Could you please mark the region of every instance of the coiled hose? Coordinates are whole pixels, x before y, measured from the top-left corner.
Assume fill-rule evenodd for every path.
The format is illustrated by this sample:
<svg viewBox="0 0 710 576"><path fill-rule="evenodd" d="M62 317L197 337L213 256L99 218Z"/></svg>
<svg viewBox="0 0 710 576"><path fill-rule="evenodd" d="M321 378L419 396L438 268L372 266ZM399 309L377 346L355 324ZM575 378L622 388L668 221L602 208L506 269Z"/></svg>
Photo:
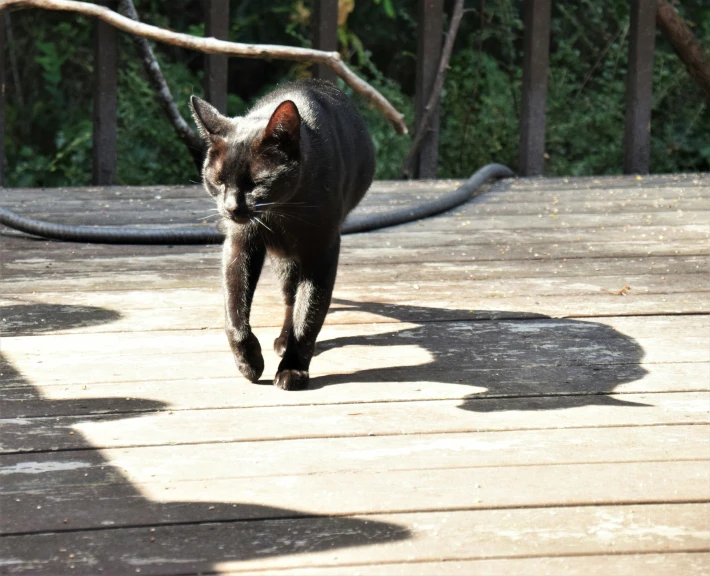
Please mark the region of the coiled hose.
<svg viewBox="0 0 710 576"><path fill-rule="evenodd" d="M114 244L151 244L155 245L220 244L224 239L224 235L213 228L143 229L112 227L72 226L30 219L0 207L0 224L25 233L48 239L72 242ZM477 171L456 190L437 199L423 202L414 206L377 214L348 217L341 228L342 234L360 233L411 222L436 215L458 206L469 200L479 188L490 180L513 177L514 173L502 164L488 164Z"/></svg>

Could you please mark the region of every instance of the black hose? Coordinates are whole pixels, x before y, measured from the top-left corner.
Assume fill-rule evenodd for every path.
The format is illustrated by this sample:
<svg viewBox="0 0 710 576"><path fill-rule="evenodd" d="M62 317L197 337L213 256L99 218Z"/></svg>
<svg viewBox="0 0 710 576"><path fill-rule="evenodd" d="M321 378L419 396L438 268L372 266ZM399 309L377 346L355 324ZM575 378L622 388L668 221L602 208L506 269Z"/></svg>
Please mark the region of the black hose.
<svg viewBox="0 0 710 576"><path fill-rule="evenodd" d="M166 245L193 244L217 244L223 241L225 235L211 228L145 229L114 227L73 226L30 219L0 207L0 224L36 236L48 239L74 242L114 244L162 244ZM379 214L365 215L347 218L342 227L342 234L350 234L374 230L406 223L436 215L460 205L470 199L481 186L490 180L515 176L510 169L500 164L489 164L480 169L456 190L440 198L409 207Z"/></svg>
<svg viewBox="0 0 710 576"><path fill-rule="evenodd" d="M348 217L344 223L341 230L342 234L348 234L364 232L402 224L430 217L452 209L470 200L478 189L491 179L496 179L514 177L514 173L507 167L500 164L492 163L483 167L473 174L470 178L454 191L434 200L427 201L413 206L383 213Z"/></svg>

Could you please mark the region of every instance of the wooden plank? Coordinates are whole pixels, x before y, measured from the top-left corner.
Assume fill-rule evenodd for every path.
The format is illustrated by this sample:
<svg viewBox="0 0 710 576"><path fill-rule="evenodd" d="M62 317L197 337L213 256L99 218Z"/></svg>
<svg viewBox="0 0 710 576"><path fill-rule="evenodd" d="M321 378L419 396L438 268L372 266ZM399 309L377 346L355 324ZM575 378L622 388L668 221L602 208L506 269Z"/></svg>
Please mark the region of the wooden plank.
<svg viewBox="0 0 710 576"><path fill-rule="evenodd" d="M443 559L430 562L417 562L362 564L343 566L313 567L267 570L260 573L266 576L336 576L356 574L363 576L373 576L385 573L392 576L424 576L490 574L502 576L518 576L522 574L545 574L551 576L588 576L592 575L615 576L626 576L630 574L643 574L647 576L666 576L670 574L685 576L703 574L710 565L710 553L706 552L688 553L625 554L533 557L521 559L495 559L454 561ZM232 576L243 572L221 571L221 576Z"/></svg>
<svg viewBox="0 0 710 576"><path fill-rule="evenodd" d="M648 174L650 166L650 127L653 90L653 67L656 19L656 0L631 0L630 5L629 56L626 92L626 120L624 136L624 173L629 174Z"/></svg>
<svg viewBox="0 0 710 576"><path fill-rule="evenodd" d="M417 34L417 49L415 91L415 126L419 127L435 83L441 55L442 41L443 0L418 0ZM418 155L416 159L415 174L416 178L436 178L438 161L439 119L438 108L432 116L427 134L424 138Z"/></svg>
<svg viewBox="0 0 710 576"><path fill-rule="evenodd" d="M97 19L94 30L94 87L93 110L93 168L92 183L96 185L112 185L116 177L117 157L117 128L116 124L117 112L117 71L118 49L116 29L110 25ZM100 0L99 3L115 10L117 4L116 0Z"/></svg>
<svg viewBox="0 0 710 576"><path fill-rule="evenodd" d="M548 260L514 260L494 262L391 262L384 270L375 263L342 262L338 272L337 289L346 286L353 290L364 283L414 286L438 280L444 283L471 282L470 287L479 289L495 285L498 289L507 293L516 290L509 285L549 281L569 289L583 285L596 286L601 290L614 286L622 279L638 279L634 286L640 292L651 283L664 282L668 293L685 280L692 286L694 277L701 278L707 272L708 258L701 256L683 257L597 258L556 261ZM150 293L159 298L176 291L172 284L183 281L190 297L197 292L215 292L221 290L219 254L194 256L182 254L168 255L170 250L160 251L153 256L123 253L112 258L93 258L91 250L87 256L79 246L78 255L67 255L66 263L48 258L19 258L5 272L2 294L9 299L22 299L29 293L33 294L33 302L51 302L71 304L90 303L71 293L75 291L91 293L87 297L93 302L103 302L103 295L114 292L150 286ZM277 284L268 262L259 285L269 290ZM171 300L182 306L184 301ZM505 279L505 288L499 283ZM109 269L117 274L110 276Z"/></svg>
<svg viewBox="0 0 710 576"><path fill-rule="evenodd" d="M203 87L205 99L209 102L223 114L227 114L228 72L229 57L225 55L213 54L205 54L204 59L204 83ZM229 9L229 0L207 0L205 8L205 36L224 40L228 39L230 22Z"/></svg>
<svg viewBox="0 0 710 576"><path fill-rule="evenodd" d="M487 282L469 281L442 283L427 281L367 284L336 286L333 303L326 318L326 325L380 324L394 321L419 322L543 319L547 317L577 319L604 316L626 316L652 314L693 314L710 312L710 300L702 275L692 275L689 282L683 283L678 279L667 287L665 276L654 282L641 282L639 277L600 278L592 284L550 280L508 281L504 289ZM178 290L165 293L120 291L92 293L83 299L77 295L64 299L59 292L46 304L42 294L34 294L30 303L25 297L0 299L3 336L26 336L48 332L78 334L220 329L224 322L223 296L214 288L209 290ZM278 288L272 284L259 286L251 315L251 326L260 328L277 326L282 322L283 302ZM215 276L214 286L220 285Z"/></svg>
<svg viewBox="0 0 710 576"><path fill-rule="evenodd" d="M0 13L0 40L0 187L4 187L5 157L5 148L4 143L5 133L5 115L6 97L5 62L6 40L6 31L5 22L6 14Z"/></svg>
<svg viewBox="0 0 710 576"><path fill-rule="evenodd" d="M707 362L707 316L691 316L618 317L590 320L538 319L473 322L455 320L415 323L377 323L325 326L319 339L318 352L311 369L314 376L324 375L320 385L365 381L412 381L412 369L416 366L416 380L425 380L425 374L436 381L460 381L475 385L479 370L518 368L523 361L528 368L558 366L636 365L636 379L645 376L639 363ZM3 339L3 357L21 373L4 378L6 384L33 383L63 385L152 380L175 380L232 377L239 381L222 327L185 333L180 331L69 334L9 337ZM279 328L278 324L269 328L255 328L255 334L262 342L267 371L263 377L268 381L271 365L275 370L278 359L269 347ZM593 386L592 391L610 390L621 381ZM364 370L357 357L362 354L369 358L368 366Z"/></svg>
<svg viewBox="0 0 710 576"><path fill-rule="evenodd" d="M311 19L312 24L313 44L313 48L326 51L337 51L338 45L338 0L314 0ZM334 71L330 68L322 64L314 64L311 68L313 77L334 82L335 82L337 77Z"/></svg>
<svg viewBox="0 0 710 576"><path fill-rule="evenodd" d="M525 467L642 462L705 461L710 457L707 426L666 426L561 430L530 430L523 435L518 432L493 432L438 435L418 435L279 441L159 446L67 452L7 455L0 457L2 464L0 494L26 501L21 494L27 491L61 490L66 487L101 486L150 483L188 482L336 473L404 471L467 468L473 476L477 469L511 468L523 475ZM240 463L239 467L225 466L225 462Z"/></svg>
<svg viewBox="0 0 710 576"><path fill-rule="evenodd" d="M649 258L649 263L663 257L683 257L701 256L704 263L710 251L710 242L703 231L688 227L687 233L677 234L662 229L634 234L621 230L615 234L618 241L607 241L605 235L612 235L611 231L572 234L570 238L560 232L556 242L536 242L544 237L528 235L529 242L518 241L514 234L472 234L468 237L462 230L459 235L438 235L438 239L422 234L382 237L377 242L370 238L349 237L342 242L341 259L342 265L371 265L415 263L497 263L487 265L494 268L501 262L528 261L519 265L534 269L553 259L561 268L577 266L582 259ZM85 254L91 255L91 249L84 252L81 245L65 245L64 251L55 252L56 257L42 252L39 245L35 253L23 253L14 261L7 260L4 267L7 281L14 279L48 277L52 274L73 275L85 275L91 271L100 274L106 270L97 269L103 264L110 264L112 272L149 271L157 274L182 268L182 264L188 262L193 269L219 269L220 247L204 248L194 253L190 250L155 248L152 254L149 248L128 248L107 253L95 252L99 257L84 259ZM470 228L474 230L475 222L471 220Z"/></svg>
<svg viewBox="0 0 710 576"><path fill-rule="evenodd" d="M494 183L481 193L487 200L498 198L505 201L532 200L527 192L535 191L534 202L556 198L567 200L616 200L628 198L655 197L661 194L690 194L707 198L710 193L710 177L706 174L682 174L635 176L609 176L569 178L546 178L542 180L531 178L510 179ZM201 186L108 186L104 187L70 187L46 189L19 188L5 190L6 197L10 202L31 201L36 198L41 198L43 202L61 202L65 200L121 199L135 202L161 200L165 202L176 200L199 202L211 207L212 201ZM427 194L438 195L454 190L462 183L462 179L441 179L437 180L402 181L375 181L365 198L364 203L375 202L381 197L410 197L414 199L421 195L424 199Z"/></svg>
<svg viewBox="0 0 710 576"><path fill-rule="evenodd" d="M648 364L612 366L531 366L522 371L511 368L481 368L462 375L454 371L436 371L425 365L415 376L402 370L399 379L383 386L389 374L383 374L382 380L352 377L352 386L323 386L316 394L284 395L269 386L249 386L235 381L236 372L233 368L231 375L215 376L209 375L190 380L146 378L145 380L62 384L35 382L31 386L19 379L12 380L0 393L3 404L2 417L27 419L36 417L123 414L167 407L171 410L189 410L408 401L443 400L462 400L474 407L473 401L495 398L546 397L562 397L586 395L589 402L605 402L608 398L590 398L595 395L613 394L623 400L625 394L707 391L710 366L706 363ZM314 377L335 376L324 371L329 367L322 365L312 372ZM275 362L269 364L267 375L276 370ZM7 375L11 374L11 368L5 368Z"/></svg>
<svg viewBox="0 0 710 576"><path fill-rule="evenodd" d="M340 517L288 518L255 522L205 523L184 525L111 529L30 535L3 538L3 543L13 554L5 559L16 573L55 574L67 571L78 574L95 574L99 571L133 571L138 567L143 574L188 573L216 571L253 573L258 570L323 567L422 561L493 559L608 554L612 545L614 554L693 552L708 549L707 520L710 509L706 504L648 505L533 509L488 510Z"/></svg>
<svg viewBox="0 0 710 576"><path fill-rule="evenodd" d="M143 224L148 216L156 223L188 225L192 224L209 225L215 217L212 203L201 198L182 198L163 200L94 197L90 198L58 197L54 195L35 195L28 198L18 197L3 199L3 205L29 216L44 220L63 221L71 217L83 216L85 224L90 217L94 223L109 216L116 225ZM523 198L524 192L515 192L513 197L492 193L477 197L472 202L483 215L523 214L596 213L612 214L622 212L632 213L647 212L707 210L709 199L699 194L693 194L665 188L660 194L639 193L614 196L613 194L561 198L559 192L540 193L541 198L535 203L528 202ZM411 194L391 193L379 193L357 208L358 215L384 211L442 197L447 191L423 191ZM440 222L442 217L426 222Z"/></svg>
<svg viewBox="0 0 710 576"><path fill-rule="evenodd" d="M512 190L521 189L528 189L532 190L543 189L575 190L584 189L595 190L610 188L634 188L638 189L645 188L651 189L669 186L707 186L708 173L658 174L640 176L618 175L609 176L555 177L547 177L543 179L529 178L519 178L504 181L504 185L509 183Z"/></svg>
<svg viewBox="0 0 710 576"><path fill-rule="evenodd" d="M640 212L578 213L554 213L542 209L535 213L524 213L514 214L496 213L490 208L472 204L447 217L435 218L425 223L413 223L400 227L373 233L344 236L343 242L345 246L365 243L375 249L385 235L396 235L399 231L417 230L434 235L459 228L459 232L466 231L472 245L489 235L481 233L493 230L527 230L542 234L542 230L555 232L570 229L596 231L598 243L605 241L607 233L625 233L623 227L663 226L667 227L692 225L705 226L710 222L710 211L698 210L687 212L680 210L664 210ZM34 239L15 233L17 240L7 239L24 252L40 250L44 252L48 246L56 246L58 251L68 253L67 249L75 250L79 247L83 247L86 243L65 243L51 242ZM204 251L214 254L219 252L219 246L182 248L122 246L122 248L114 247L114 251L118 250L158 254L161 250ZM156 216L135 217L134 223L126 223L130 227L155 227ZM64 219L64 224L87 224L86 217L71 216ZM180 221L163 226L167 228L186 225ZM199 226L199 222L193 220L192 225ZM491 231L489 241L496 236ZM133 214L125 213L127 217L134 218ZM436 247L430 239L429 246ZM477 237L472 231L480 231Z"/></svg>
<svg viewBox="0 0 710 576"><path fill-rule="evenodd" d="M566 184L558 179L545 179L543 185L535 185L534 180L526 179L495 184L486 192L482 193L476 201L487 204L520 204L535 207L552 202L557 204L556 208L583 203L591 203L589 207L593 208L595 202L618 203L647 199L655 200L670 195L681 199L685 196L706 199L710 194L710 187L702 184L708 178L704 175L695 175L695 179L688 181L654 183L656 177L645 177L640 180L627 178L603 187L593 183L602 181L588 178L577 184L571 182ZM152 212L159 208L172 206L175 201L179 205L212 208L213 204L201 187L190 186L186 187L127 187L43 189L9 189L5 191L7 202L14 206L48 206L52 208L46 214L53 214L59 206L84 201L99 202L97 208L105 208L99 203L104 200L111 208L116 203L134 206L137 211L145 204L147 209ZM461 183L457 180L434 181L401 183L393 182L376 182L360 207L366 212L369 207L399 204L437 197L454 189ZM535 202L530 202L529 191L535 191Z"/></svg>
<svg viewBox="0 0 710 576"><path fill-rule="evenodd" d="M21 419L3 419L2 454L29 452L160 445L257 441L276 439L316 438L433 433L439 434L478 431L665 425L672 424L707 424L709 395L702 392L689 393L629 394L614 398L603 396L577 396L472 400L461 403L452 400L311 406L183 411L169 411L155 402L136 399L133 410L140 410L141 406L158 411L141 413L140 418L122 419L119 425L111 424L115 417L107 415ZM552 419L547 411L555 411Z"/></svg>
<svg viewBox="0 0 710 576"><path fill-rule="evenodd" d="M218 290L220 286L220 270L219 255L214 252L207 257L194 258L189 255L164 256L171 250L156 248L155 257L141 256L141 252L130 258L106 258L103 265L93 265L92 247L77 246L77 255L68 254L68 258L84 259L83 249L88 251L83 267L78 266L55 273L56 260L44 259L44 266L26 271L19 267L4 272L0 293L9 298L24 298L31 294L34 302L52 302L52 293L59 298L72 298L72 293L101 293L139 290L149 285L152 293L176 289ZM507 283L515 279L559 278L578 279L600 275L608 278L649 275L665 277L671 287L676 275L697 274L701 277L708 271L708 258L701 256L682 257L604 258L577 259L559 262L554 260L515 260L491 262L462 261L434 262L389 262L385 268L374 262L340 262L336 287L338 291L346 282L350 287L369 282L403 282L411 285L440 278L444 282L489 280ZM267 262L259 290L271 286L274 280ZM76 295L77 300L70 301L61 300L57 303L76 304L89 303Z"/></svg>
<svg viewBox="0 0 710 576"><path fill-rule="evenodd" d="M96 198L87 200L76 199L57 201L55 197L43 198L37 197L30 200L19 200L3 203L9 208L36 219L71 224L125 226L145 226L149 224L162 224L166 226L209 226L215 224L217 215L212 205L205 201L182 199L164 201L113 199ZM695 211L702 212L707 210L710 200L697 196L679 196L640 195L636 198L623 198L603 200L583 199L560 199L555 196L536 203L526 202L522 199L508 199L492 195L478 197L466 205L449 214L417 222L423 230L435 229L445 231L444 223L465 213L482 217L530 215L557 218L566 214L604 215L627 214L651 214L675 212L690 218ZM422 201L441 197L442 193L418 193L416 198L404 195L380 195L371 202L362 204L355 213L361 215L388 212L395 208L405 207ZM402 230L418 230L411 224L379 230L389 234ZM549 228L553 229L559 226L559 222L547 220ZM605 226L612 228L615 222L612 217ZM293 213L302 218L308 218L308 213ZM677 223L684 224L682 217Z"/></svg>
<svg viewBox="0 0 710 576"><path fill-rule="evenodd" d="M550 15L551 5L550 0L530 0L525 3L524 16L524 49L522 99L521 106L519 171L524 176L538 176L543 174L544 168L547 81L549 64Z"/></svg>
<svg viewBox="0 0 710 576"><path fill-rule="evenodd" d="M616 276L592 278L585 277L509 280L502 286L490 281L467 278L439 282L416 278L394 279L389 283L375 281L350 284L343 280L335 289L336 302L331 307L329 324L345 324L390 321L394 313L399 321L469 320L499 317L494 304L511 299L510 303L497 311L509 318L541 317L546 313L555 317L587 317L590 310L597 310L596 315L609 315L609 310L616 310L618 316L627 316L645 310L649 302L658 302L662 299L675 305L682 303L695 304L702 311L707 290L702 274L681 275L671 278L657 274L648 276ZM212 287L148 291L100 291L88 293L83 299L77 292L34 294L30 303L23 295L0 297L5 335L17 335L51 331L95 332L139 331L202 328L206 324L199 318L220 320L223 316L223 298L216 273ZM264 281L258 289L252 325L273 326L283 306L276 282ZM88 321L76 321L70 314L89 314ZM532 304L534 309L513 308L522 302ZM387 304L393 305L389 314Z"/></svg>
<svg viewBox="0 0 710 576"><path fill-rule="evenodd" d="M486 468L468 468L428 469L375 472L367 470L289 475L282 473L271 477L249 478L203 479L195 481L172 480L104 485L63 486L60 491L53 487L42 489L33 488L31 498L18 494L0 496L3 514L0 518L0 535L36 532L98 529L110 522L112 527L133 526L149 523L155 525L217 521L261 520L283 516L283 510L294 506L294 494L304 515L352 515L429 511L572 506L702 502L710 499L710 460L676 462L646 462ZM221 451L204 446L217 458Z"/></svg>

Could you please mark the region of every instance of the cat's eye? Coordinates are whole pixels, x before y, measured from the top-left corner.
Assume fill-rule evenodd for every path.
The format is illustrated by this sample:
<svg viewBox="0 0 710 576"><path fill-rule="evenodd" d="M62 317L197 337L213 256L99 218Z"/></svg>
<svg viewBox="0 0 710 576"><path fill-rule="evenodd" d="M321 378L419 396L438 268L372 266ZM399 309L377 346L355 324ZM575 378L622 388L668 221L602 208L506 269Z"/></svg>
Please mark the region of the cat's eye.
<svg viewBox="0 0 710 576"><path fill-rule="evenodd" d="M254 180L249 176L245 176L239 183L239 187L244 193L248 193L252 191L256 186Z"/></svg>

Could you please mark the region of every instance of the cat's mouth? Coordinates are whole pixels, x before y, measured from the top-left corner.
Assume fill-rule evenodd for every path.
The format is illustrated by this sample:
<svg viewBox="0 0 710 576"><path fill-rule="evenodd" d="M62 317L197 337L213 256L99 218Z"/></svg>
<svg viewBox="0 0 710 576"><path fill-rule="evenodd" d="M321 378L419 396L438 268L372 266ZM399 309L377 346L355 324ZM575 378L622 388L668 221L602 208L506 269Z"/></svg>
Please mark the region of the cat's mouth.
<svg viewBox="0 0 710 576"><path fill-rule="evenodd" d="M230 214L229 219L234 222L240 224L245 224L250 222L252 217L248 214L239 214L241 215L234 214Z"/></svg>
<svg viewBox="0 0 710 576"><path fill-rule="evenodd" d="M242 209L233 211L225 210L222 213L223 217L228 220L238 224L245 224L250 222L253 218L253 214L247 209Z"/></svg>

